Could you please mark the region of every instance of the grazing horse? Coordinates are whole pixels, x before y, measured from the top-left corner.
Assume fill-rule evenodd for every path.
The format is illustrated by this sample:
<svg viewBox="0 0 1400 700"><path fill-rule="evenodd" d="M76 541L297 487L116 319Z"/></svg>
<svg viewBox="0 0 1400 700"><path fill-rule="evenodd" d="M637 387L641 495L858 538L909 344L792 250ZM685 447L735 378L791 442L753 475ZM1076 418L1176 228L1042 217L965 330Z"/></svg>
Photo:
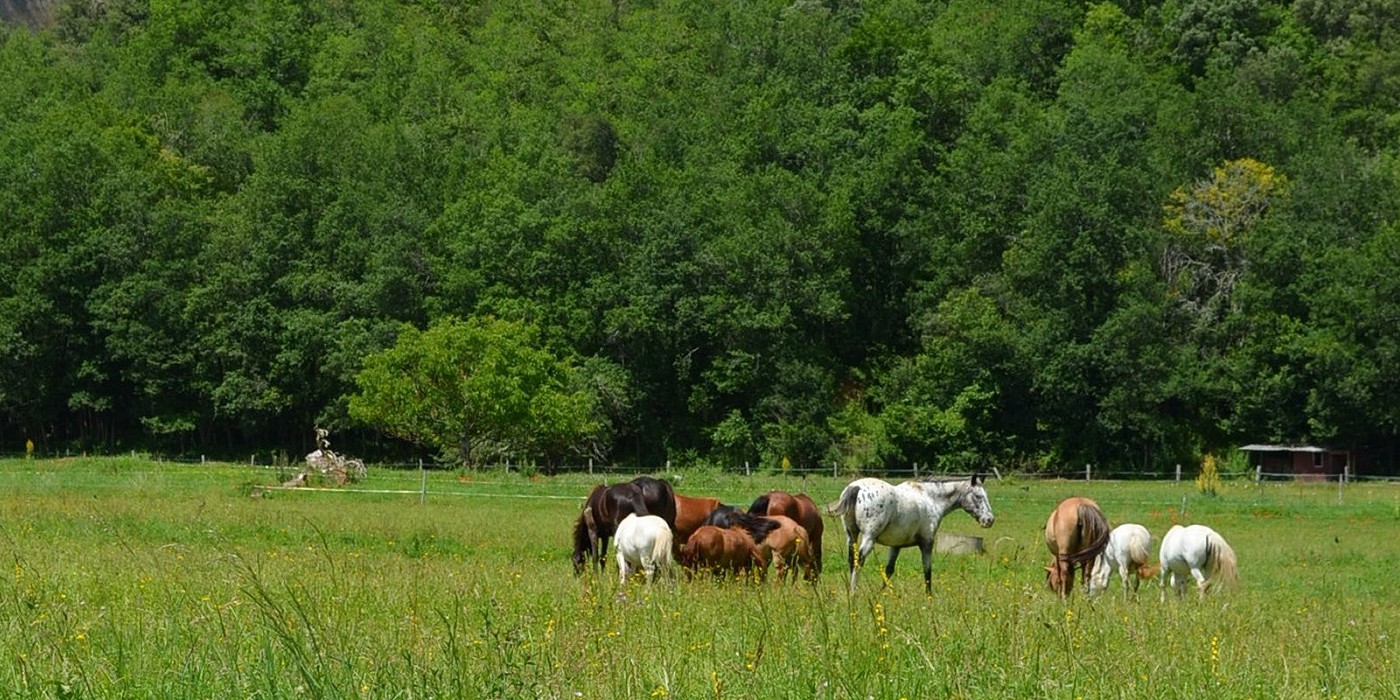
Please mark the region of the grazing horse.
<svg viewBox="0 0 1400 700"><path fill-rule="evenodd" d="M577 520L574 531L574 550L572 558L576 575L582 573L587 557L593 556L601 572L604 567L608 541L613 535L618 524L629 514L658 515L670 526L676 521L675 495L669 483L649 477L639 477L631 481L611 486L599 485L592 489Z"/></svg>
<svg viewBox="0 0 1400 700"><path fill-rule="evenodd" d="M822 538L824 527L823 519L817 505L805 494L792 494L782 491L771 491L757 498L748 510L750 514L772 516L786 516L805 528L810 538L811 547L814 557L814 574L819 575L822 570Z"/></svg>
<svg viewBox="0 0 1400 700"><path fill-rule="evenodd" d="M710 514L722 505L718 499L685 496L674 493L675 515L673 531L677 545L681 545L687 542L690 536L703 525Z"/></svg>
<svg viewBox="0 0 1400 700"><path fill-rule="evenodd" d="M1232 584L1238 579L1237 560L1233 550L1223 537L1209 527L1202 525L1191 525L1184 527L1178 525L1171 528L1163 538L1159 551L1161 600L1165 600L1168 576L1178 598L1183 597L1188 578L1194 578L1201 598L1224 584Z"/></svg>
<svg viewBox="0 0 1400 700"><path fill-rule="evenodd" d="M797 569L801 567L804 580L813 582L817 581L813 546L808 531L801 525L787 516L777 515L764 518L775 524L775 528L760 545L760 550L765 554L771 554L777 581L782 582L787 578L787 574L791 572L793 581L797 581Z"/></svg>
<svg viewBox="0 0 1400 700"><path fill-rule="evenodd" d="M862 478L847 485L838 500L828 505L828 512L842 517L846 536L848 564L850 568L850 591L854 593L858 572L877 543L889 546L889 557L885 569L886 582L893 574L899 550L909 546L918 546L921 552L926 593L931 595L931 559L936 533L942 519L955 508L961 508L973 516L982 527L990 527L995 519L984 488L982 474L976 474L971 479L958 481L907 481L896 486L875 478Z"/></svg>
<svg viewBox="0 0 1400 700"><path fill-rule="evenodd" d="M1085 582L1091 579L1095 560L1108 544L1111 527L1096 502L1085 497L1071 497L1060 502L1050 515L1045 526L1044 537L1047 548L1054 557L1051 566L1046 567L1048 586L1063 598L1069 597L1073 589L1075 564L1081 565Z"/></svg>
<svg viewBox="0 0 1400 700"><path fill-rule="evenodd" d="M1155 578L1158 568L1147 565L1150 556L1151 534L1144 526L1134 523L1124 523L1112 529L1106 548L1094 561L1091 575L1085 582L1086 592L1091 595L1107 589L1112 571L1117 571L1123 586L1123 598L1127 600L1130 578L1133 595L1137 594L1141 580Z"/></svg>
<svg viewBox="0 0 1400 700"><path fill-rule="evenodd" d="M645 573L646 582L650 583L658 572L674 578L675 574L672 553L672 531L664 520L658 516L629 514L617 526L615 536L616 543L615 547L621 582L625 584L630 574L640 569Z"/></svg>
<svg viewBox="0 0 1400 700"><path fill-rule="evenodd" d="M766 518L746 513L732 506L720 505L708 515L703 524L716 526L722 528L738 527L747 532L756 544L762 544L772 531L778 528L779 524Z"/></svg>
<svg viewBox="0 0 1400 700"><path fill-rule="evenodd" d="M699 571L707 571L717 575L738 574L752 574L756 569L760 578L765 577L768 564L767 558L747 533L738 528L722 528L711 525L703 525L692 534L682 548L680 560L682 567L686 569L688 579Z"/></svg>

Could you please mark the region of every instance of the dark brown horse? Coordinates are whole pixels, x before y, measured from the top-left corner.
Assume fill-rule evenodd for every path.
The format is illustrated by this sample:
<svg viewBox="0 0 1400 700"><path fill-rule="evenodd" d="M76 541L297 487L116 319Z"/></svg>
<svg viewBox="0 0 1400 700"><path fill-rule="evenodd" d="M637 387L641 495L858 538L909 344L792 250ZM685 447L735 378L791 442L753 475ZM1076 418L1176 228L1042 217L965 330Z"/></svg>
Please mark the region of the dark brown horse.
<svg viewBox="0 0 1400 700"><path fill-rule="evenodd" d="M1047 521L1044 534L1046 545L1054 558L1050 566L1046 567L1048 586L1063 598L1069 596L1073 589L1075 564L1081 565L1084 581L1089 581L1093 572L1094 561L1105 548L1109 540L1111 527L1096 502L1085 497L1072 497L1062 501L1050 515Z"/></svg>
<svg viewBox="0 0 1400 700"><path fill-rule="evenodd" d="M771 491L757 498L748 510L750 514L769 516L781 515L790 518L805 529L810 539L815 574L820 574L822 569L822 537L824 525L821 514L814 502L805 494L792 494L782 491Z"/></svg>
<svg viewBox="0 0 1400 700"><path fill-rule="evenodd" d="M673 528L674 540L678 547L685 544L691 535L703 525L710 514L722 505L718 499L710 498L693 497L674 494L675 516Z"/></svg>
<svg viewBox="0 0 1400 700"><path fill-rule="evenodd" d="M629 482L610 486L600 484L594 487L587 498L574 528L574 550L572 558L576 575L582 573L589 555L596 561L600 570L604 569L608 542L615 532L617 525L630 514L655 515L662 518L674 530L676 518L676 504L674 491L668 482L649 477L639 477Z"/></svg>
<svg viewBox="0 0 1400 700"><path fill-rule="evenodd" d="M757 574L760 579L765 577L768 564L768 559L748 534L739 528L722 528L711 525L702 525L690 536L681 550L680 562L687 572L687 578L698 572L707 572L717 575L740 574Z"/></svg>

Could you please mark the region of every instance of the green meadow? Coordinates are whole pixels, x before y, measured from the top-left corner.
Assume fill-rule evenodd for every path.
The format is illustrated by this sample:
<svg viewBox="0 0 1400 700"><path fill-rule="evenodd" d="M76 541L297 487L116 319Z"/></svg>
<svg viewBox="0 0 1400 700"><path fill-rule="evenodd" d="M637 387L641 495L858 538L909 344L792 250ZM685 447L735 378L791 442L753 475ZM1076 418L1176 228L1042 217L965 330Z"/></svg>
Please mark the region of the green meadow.
<svg viewBox="0 0 1400 700"><path fill-rule="evenodd" d="M1400 614L1395 584L1400 557L1400 485L1368 482L1348 485L1226 482L1218 496L1201 495L1191 483L988 480L997 523L984 531L962 512L948 516L943 531L985 536L986 555L934 557L934 595L924 595L916 550L906 551L888 589L881 583L884 547L849 595L839 523L827 518L826 571L815 587L707 580L618 584L615 561L600 575L572 576L570 534L583 494L601 475L530 476L498 472L440 472L420 473L371 469L369 478L348 488L313 491L263 490L278 481L276 472L235 465L192 465L96 458L0 463L0 697L105 698L1193 698L1400 698ZM1240 560L1241 584L1217 597L1159 601L1155 581L1126 602L1115 577L1107 596L1061 601L1044 588L1042 525L1053 504L1070 494L1095 497L1113 523L1142 522L1159 538L1176 521L1209 523L1230 541ZM699 470L664 474L682 494L715 496L742 507L770 488L807 491L821 505L833 500L849 478L722 474Z"/></svg>

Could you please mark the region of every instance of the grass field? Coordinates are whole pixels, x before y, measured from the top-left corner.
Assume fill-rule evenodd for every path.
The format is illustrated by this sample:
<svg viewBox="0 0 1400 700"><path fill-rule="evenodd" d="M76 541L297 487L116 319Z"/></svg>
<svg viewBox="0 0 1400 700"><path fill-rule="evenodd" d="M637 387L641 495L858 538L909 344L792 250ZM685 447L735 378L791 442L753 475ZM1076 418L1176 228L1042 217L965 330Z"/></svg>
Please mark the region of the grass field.
<svg viewBox="0 0 1400 700"><path fill-rule="evenodd" d="M890 588L882 588L878 565L863 572L857 593L847 595L840 525L828 518L825 574L815 588L697 581L619 587L614 561L603 577L574 578L569 561L571 527L591 480L587 475L528 478L502 473L430 473L427 496L363 491L418 491L419 473L376 470L349 492L253 491L278 480L273 472L229 465L174 465L136 459L0 460L0 652L0 697L167 698L1201 698L1400 698L1400 608L1394 582L1400 558L1400 485L1374 483L1325 485L1227 483L1219 497L1201 496L1190 483L988 481L996 526L981 531L965 513L949 515L943 530L985 536L990 550L983 556L935 556L933 597L924 596L917 552L905 552ZM1174 522L1210 523L1230 541L1240 558L1241 586L1214 599L1159 602L1155 585L1124 603L1116 579L1107 597L1061 601L1043 588L1047 555L1039 535L1046 516L1058 499L1075 494L1096 498L1112 522L1140 521L1158 537ZM822 505L835 498L847 479L694 473L673 480L679 492L745 505L768 488L807 491Z"/></svg>

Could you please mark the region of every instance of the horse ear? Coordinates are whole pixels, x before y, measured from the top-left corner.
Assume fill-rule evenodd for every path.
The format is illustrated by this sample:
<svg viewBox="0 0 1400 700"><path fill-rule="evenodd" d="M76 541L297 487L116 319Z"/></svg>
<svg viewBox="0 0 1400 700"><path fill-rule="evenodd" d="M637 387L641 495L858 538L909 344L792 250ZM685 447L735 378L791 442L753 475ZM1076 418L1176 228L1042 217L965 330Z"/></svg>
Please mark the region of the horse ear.
<svg viewBox="0 0 1400 700"><path fill-rule="evenodd" d="M982 485L984 480L984 476L981 472L977 472L972 476L971 483L974 487Z"/></svg>

